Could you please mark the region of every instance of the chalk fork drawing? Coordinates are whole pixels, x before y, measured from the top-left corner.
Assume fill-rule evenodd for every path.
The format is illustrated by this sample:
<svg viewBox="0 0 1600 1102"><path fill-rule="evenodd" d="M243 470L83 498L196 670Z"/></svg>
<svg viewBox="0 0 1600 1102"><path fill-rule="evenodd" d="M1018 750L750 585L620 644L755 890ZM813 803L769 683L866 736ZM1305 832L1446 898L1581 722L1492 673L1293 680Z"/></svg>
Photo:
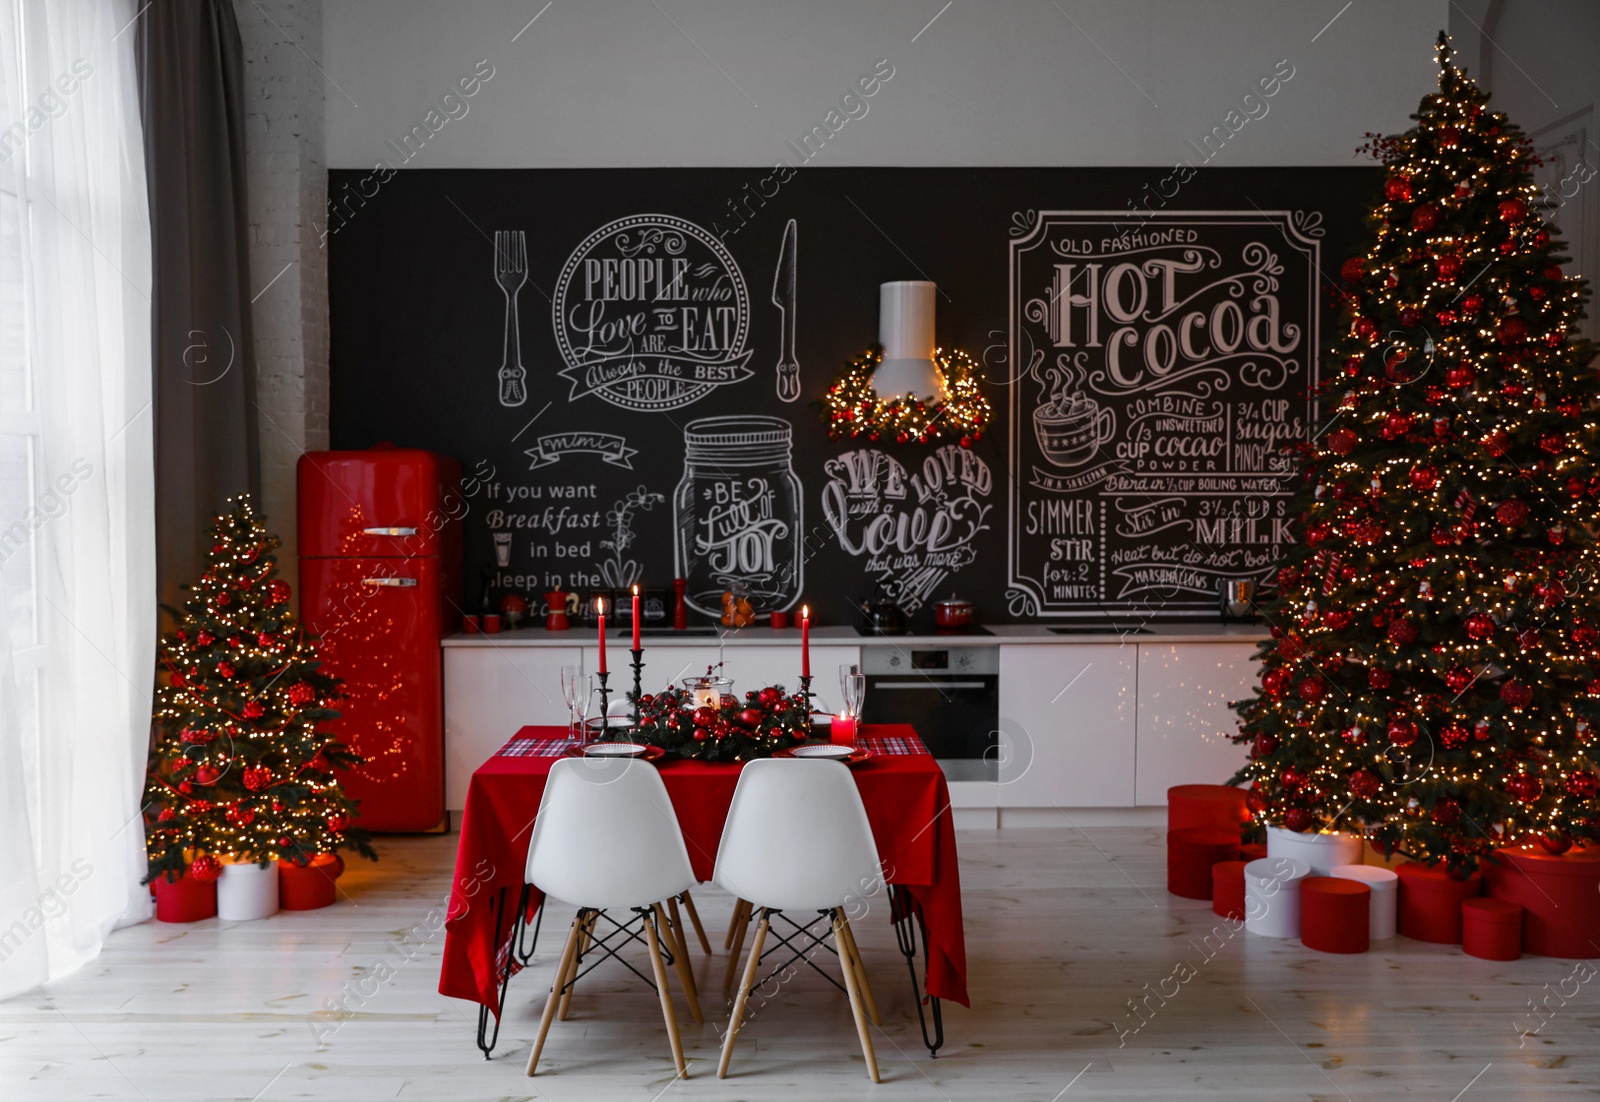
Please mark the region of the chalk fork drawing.
<svg viewBox="0 0 1600 1102"><path fill-rule="evenodd" d="M507 407L521 406L527 399L526 372L520 360L520 334L517 301L520 290L527 281L527 260L524 230L511 231L496 231L494 239L496 281L506 298L506 309L503 359L498 375L500 404Z"/></svg>
<svg viewBox="0 0 1600 1102"><path fill-rule="evenodd" d="M772 299L782 314L780 337L780 354L776 369L776 394L785 402L794 402L799 398L801 391L799 371L795 348L797 287L796 276L797 222L792 217L788 222L784 233L774 280Z"/></svg>

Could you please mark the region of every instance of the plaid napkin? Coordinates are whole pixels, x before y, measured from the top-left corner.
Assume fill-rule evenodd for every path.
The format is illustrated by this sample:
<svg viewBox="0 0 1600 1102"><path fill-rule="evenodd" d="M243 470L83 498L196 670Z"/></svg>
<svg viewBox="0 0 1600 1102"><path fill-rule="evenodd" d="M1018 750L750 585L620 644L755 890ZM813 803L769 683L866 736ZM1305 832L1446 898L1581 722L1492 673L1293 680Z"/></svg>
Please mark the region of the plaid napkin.
<svg viewBox="0 0 1600 1102"><path fill-rule="evenodd" d="M498 751L496 756L507 757L560 757L574 744L571 740L562 737L554 739L513 738Z"/></svg>
<svg viewBox="0 0 1600 1102"><path fill-rule="evenodd" d="M867 734L859 739L874 755L925 755L930 753L920 739L895 736L879 736Z"/></svg>

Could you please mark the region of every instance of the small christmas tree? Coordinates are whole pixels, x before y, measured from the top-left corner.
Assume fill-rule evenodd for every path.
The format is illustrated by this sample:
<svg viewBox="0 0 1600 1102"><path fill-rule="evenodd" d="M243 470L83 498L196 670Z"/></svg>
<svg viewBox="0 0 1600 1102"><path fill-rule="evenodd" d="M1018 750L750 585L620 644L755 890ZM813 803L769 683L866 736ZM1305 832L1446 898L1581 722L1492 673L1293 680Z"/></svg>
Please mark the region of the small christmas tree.
<svg viewBox="0 0 1600 1102"><path fill-rule="evenodd" d="M341 790L334 772L360 763L361 759L319 727L339 714L328 706L339 697L339 680L319 671L315 642L289 609L290 587L276 576L275 550L280 544L258 521L248 495L230 500L230 511L216 518L205 572L189 592L182 614L168 608L180 626L160 640L159 659L167 678L157 691L155 717L159 733L150 755L144 810L151 877L189 873L203 880L218 876L221 858L263 863L274 857L303 864L314 856L350 846L375 859L364 832L351 828L356 806Z"/></svg>
<svg viewBox="0 0 1600 1102"><path fill-rule="evenodd" d="M1257 818L1296 830L1365 828L1376 844L1465 874L1496 847L1540 839L1553 853L1600 834L1599 779L1586 756L1600 712L1600 623L1595 528L1600 519L1594 346L1573 336L1588 292L1582 280L1564 275L1562 245L1535 214L1534 154L1523 136L1456 65L1446 35L1438 41L1439 91L1424 98L1410 131L1370 143L1387 168L1382 197L1371 216L1372 246L1341 269L1344 323L1330 350L1335 375L1325 386L1321 430L1306 453L1298 502L1300 540L1281 565L1258 695L1236 706L1252 760L1234 779L1253 781L1249 800Z"/></svg>

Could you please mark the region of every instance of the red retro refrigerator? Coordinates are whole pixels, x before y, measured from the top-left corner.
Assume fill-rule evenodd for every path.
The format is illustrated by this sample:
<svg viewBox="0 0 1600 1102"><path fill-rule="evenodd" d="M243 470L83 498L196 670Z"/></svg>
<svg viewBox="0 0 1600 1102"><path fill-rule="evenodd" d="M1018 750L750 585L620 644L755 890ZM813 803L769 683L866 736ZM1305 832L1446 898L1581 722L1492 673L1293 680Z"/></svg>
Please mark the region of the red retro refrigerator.
<svg viewBox="0 0 1600 1102"><path fill-rule="evenodd" d="M381 445L365 451L307 452L298 462L298 537L302 619L320 638L319 651L327 671L343 679L346 697L336 705L342 716L331 727L368 761L341 779L351 797L360 801L359 826L376 832L428 831L444 827L442 638L459 618L462 555L460 471L455 459L426 451Z"/></svg>

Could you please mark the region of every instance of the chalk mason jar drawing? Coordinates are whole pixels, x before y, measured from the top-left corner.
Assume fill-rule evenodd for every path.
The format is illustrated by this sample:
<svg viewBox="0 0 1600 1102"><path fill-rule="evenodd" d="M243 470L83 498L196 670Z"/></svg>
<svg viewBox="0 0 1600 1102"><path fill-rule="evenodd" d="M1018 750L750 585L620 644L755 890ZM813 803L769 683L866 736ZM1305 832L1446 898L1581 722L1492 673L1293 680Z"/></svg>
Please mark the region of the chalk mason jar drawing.
<svg viewBox="0 0 1600 1102"><path fill-rule="evenodd" d="M687 603L701 613L720 616L724 591L736 591L747 597L758 612L786 611L798 601L802 587L803 565L800 534L803 520L802 486L792 467L792 425L780 418L760 416L727 416L696 419L685 428L685 469L674 496L676 573L688 580Z"/></svg>

